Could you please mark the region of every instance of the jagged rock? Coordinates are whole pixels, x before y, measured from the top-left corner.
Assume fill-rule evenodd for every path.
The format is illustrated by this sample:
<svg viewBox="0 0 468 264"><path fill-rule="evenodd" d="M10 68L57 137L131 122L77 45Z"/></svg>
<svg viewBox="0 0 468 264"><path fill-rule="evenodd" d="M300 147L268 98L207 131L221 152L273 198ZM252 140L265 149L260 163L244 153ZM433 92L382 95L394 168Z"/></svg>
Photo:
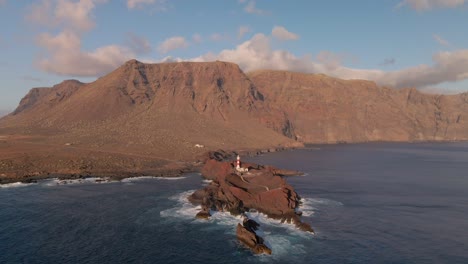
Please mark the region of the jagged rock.
<svg viewBox="0 0 468 264"><path fill-rule="evenodd" d="M243 222L243 226L249 231L251 232L255 232L259 227L260 226L257 222L253 220L248 218L244 218Z"/></svg>
<svg viewBox="0 0 468 264"><path fill-rule="evenodd" d="M271 254L271 250L263 244L263 239L256 234L259 224L253 220L246 218L245 212L250 211L258 211L266 214L270 217L281 219L289 223L293 223L301 230L313 233L313 230L310 225L301 222L300 216L296 214L296 209L299 204L299 197L293 188L280 176L275 172L282 171L273 167L267 167L248 163L242 164L250 168L249 172L237 175L234 168L234 163L212 159L207 161L202 169L202 175L206 178L213 180L209 185L200 190L195 191L189 198L192 203L201 204L204 212L209 209L221 211L228 211L235 215L241 214L244 218L243 225L238 224L236 233L239 240L257 254Z"/></svg>
<svg viewBox="0 0 468 264"><path fill-rule="evenodd" d="M196 218L199 219L207 219L211 217L211 215L209 211L203 210L201 211L196 214Z"/></svg>
<svg viewBox="0 0 468 264"><path fill-rule="evenodd" d="M263 244L258 244L251 250L256 254L265 254L270 255L272 254L272 250L265 245Z"/></svg>
<svg viewBox="0 0 468 264"><path fill-rule="evenodd" d="M239 241L245 246L249 248L256 254L272 254L271 250L267 246L263 244L263 240L261 237L257 236L255 232L249 230L245 227L243 226L239 223L237 226L236 231L236 235Z"/></svg>

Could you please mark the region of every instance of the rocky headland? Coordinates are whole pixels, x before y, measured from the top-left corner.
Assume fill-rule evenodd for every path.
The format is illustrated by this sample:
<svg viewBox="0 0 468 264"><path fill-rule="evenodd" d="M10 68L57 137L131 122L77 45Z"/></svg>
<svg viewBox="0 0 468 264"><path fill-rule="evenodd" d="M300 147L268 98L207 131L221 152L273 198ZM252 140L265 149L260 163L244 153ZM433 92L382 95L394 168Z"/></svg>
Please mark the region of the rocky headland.
<svg viewBox="0 0 468 264"><path fill-rule="evenodd" d="M174 175L198 169L210 151L219 149L252 152L299 147L311 143L326 143L386 141L402 141L407 142L468 140L468 93L453 95L441 95L425 94L413 88L397 89L379 86L373 82L364 80L342 80L324 75L265 70L245 73L236 64L227 62L191 62L147 64L134 60L130 60L110 73L90 83L68 80L51 87L33 88L21 101L16 110L0 119L0 182L22 181L55 176L68 177L105 176Z"/></svg>
<svg viewBox="0 0 468 264"><path fill-rule="evenodd" d="M282 222L293 224L298 228L306 232L314 233L310 225L301 221L301 214L297 209L300 204L300 198L292 186L288 184L284 178L286 176L298 175L301 172L284 170L269 166L264 166L251 163L243 163L241 169L236 169L236 162L222 161L214 159L209 159L202 168L201 173L205 179L211 180L210 184L201 189L196 191L189 197L189 201L196 205L201 205L201 211L197 213L196 217L204 219L210 217L212 211L228 212L234 215L242 215L244 219L243 223L237 226L236 233L238 240L257 254L271 254L271 250L264 243L263 238L257 235L256 231L259 226L254 220L247 218L246 213L252 210L262 213L271 218L278 219Z"/></svg>

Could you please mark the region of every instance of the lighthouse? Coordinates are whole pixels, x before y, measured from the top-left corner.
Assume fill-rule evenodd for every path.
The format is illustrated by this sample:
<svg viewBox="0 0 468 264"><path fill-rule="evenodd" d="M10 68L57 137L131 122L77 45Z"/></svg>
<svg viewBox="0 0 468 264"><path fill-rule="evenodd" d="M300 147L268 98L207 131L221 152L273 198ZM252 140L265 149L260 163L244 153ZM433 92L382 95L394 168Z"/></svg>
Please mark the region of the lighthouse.
<svg viewBox="0 0 468 264"><path fill-rule="evenodd" d="M240 157L241 156L237 155L236 166L236 171L242 173L250 171L247 169L249 168L241 168L241 164Z"/></svg>

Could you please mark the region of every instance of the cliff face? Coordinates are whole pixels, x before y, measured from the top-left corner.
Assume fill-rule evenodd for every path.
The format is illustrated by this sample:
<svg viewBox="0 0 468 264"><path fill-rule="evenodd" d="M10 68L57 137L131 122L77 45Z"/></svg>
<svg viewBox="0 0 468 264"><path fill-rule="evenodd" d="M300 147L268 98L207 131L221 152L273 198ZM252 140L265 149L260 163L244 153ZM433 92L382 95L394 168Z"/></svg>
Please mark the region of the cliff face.
<svg viewBox="0 0 468 264"><path fill-rule="evenodd" d="M399 90L383 87L379 87L373 82L361 80L342 80L318 74L307 74L279 71L259 71L247 74L270 104L285 111L294 130L295 135L299 141L310 143L361 142L370 141L409 141L432 140L468 140L468 94L452 95L434 95L424 94L414 89L405 89Z"/></svg>
<svg viewBox="0 0 468 264"><path fill-rule="evenodd" d="M91 83L85 84L75 81L66 81L51 88L36 88L31 90L12 114L0 119L0 134L46 135L39 141L44 144L72 144L83 148L116 153L133 153L137 155L173 159L192 159L207 149L193 147L197 144L203 145L208 149L244 149L267 148L275 146L299 146L303 143L324 143L380 141L457 140L468 140L468 94L444 96L423 94L414 89L397 90L378 86L372 82L360 80L347 81L320 75L275 71L258 71L245 75L236 64L224 62L143 64L135 60L131 60L107 75Z"/></svg>
<svg viewBox="0 0 468 264"><path fill-rule="evenodd" d="M290 135L288 119L285 113L279 109L272 109L247 76L234 64L225 62L144 64L133 59L109 74L91 83L84 84L73 81L67 81L51 88L35 88L27 95L13 114L0 119L0 134L7 132L20 133L46 133L48 143L72 143L80 146L117 152L129 152L175 159L186 159L191 158L206 150L193 148L195 144L203 145L209 148L242 149L297 145L295 141L283 136L283 131Z"/></svg>
<svg viewBox="0 0 468 264"><path fill-rule="evenodd" d="M156 174L191 166L193 160L203 160L207 151L216 149L235 150L263 149L277 147L301 146L305 143L325 143L383 141L468 140L468 93L457 95L427 95L413 89L397 90L378 86L372 82L360 80L346 81L321 75L274 71L258 71L245 75L236 64L221 62L144 64L132 59L108 75L86 84L72 80L63 82L50 88L33 88L23 99L14 112L0 119L0 178L25 178L51 174L70 175L114 175L124 173Z"/></svg>

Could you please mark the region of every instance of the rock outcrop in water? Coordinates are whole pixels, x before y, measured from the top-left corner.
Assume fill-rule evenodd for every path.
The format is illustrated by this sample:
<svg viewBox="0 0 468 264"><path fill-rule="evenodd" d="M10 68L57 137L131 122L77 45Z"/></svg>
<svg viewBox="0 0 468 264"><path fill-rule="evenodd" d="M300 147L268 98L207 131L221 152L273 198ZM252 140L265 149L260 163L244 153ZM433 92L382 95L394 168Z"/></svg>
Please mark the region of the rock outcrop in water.
<svg viewBox="0 0 468 264"><path fill-rule="evenodd" d="M196 216L198 218L209 218L211 210L215 211L228 212L234 215L242 215L247 212L254 210L263 213L272 218L279 219L283 222L295 224L298 228L304 231L314 233L310 225L301 221L300 217L300 213L296 211L300 202L300 198L292 186L287 183L282 175L290 175L297 174L297 172L282 170L273 167L260 165L249 163L244 163L242 168L248 168L248 172L241 173L236 170L234 163L210 159L205 164L202 170L203 177L212 181L208 186L194 192L189 198L192 203L197 205L201 205L202 209ZM263 243L263 239L255 233L257 225L253 220L246 219L243 224L237 227L237 237L243 244L251 248L254 253L268 253L269 251Z"/></svg>
<svg viewBox="0 0 468 264"><path fill-rule="evenodd" d="M252 250L256 254L266 254L271 255L272 252L271 249L266 246L262 237L258 236L255 231L258 229L259 225L258 223L251 219L245 218L242 225L239 223L236 229L236 235L239 241L244 245Z"/></svg>

